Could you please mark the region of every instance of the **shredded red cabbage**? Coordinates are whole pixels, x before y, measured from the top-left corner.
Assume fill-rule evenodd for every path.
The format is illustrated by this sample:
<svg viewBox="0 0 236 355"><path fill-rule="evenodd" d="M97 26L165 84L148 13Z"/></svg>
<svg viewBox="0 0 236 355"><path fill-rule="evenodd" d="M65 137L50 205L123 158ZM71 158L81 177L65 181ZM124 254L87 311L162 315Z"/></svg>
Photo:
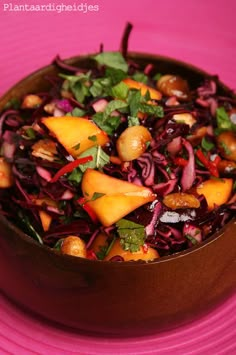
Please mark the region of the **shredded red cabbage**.
<svg viewBox="0 0 236 355"><path fill-rule="evenodd" d="M21 225L22 214L26 216L44 243L53 248L57 241L69 235L79 235L85 242L89 251L97 237L102 233L111 241L114 236L118 236L116 223L105 228L100 222L94 223L88 210L77 202L82 195L81 182L84 170L77 167L71 172L63 175L54 183L49 183L56 172L75 159L41 122L42 117L81 116L88 118L108 133L109 141L103 148L103 153L108 156L108 161L100 167L94 167L107 175L143 187L149 187L156 199L132 211L123 218L143 226L145 231L145 245L156 249L160 255L169 255L190 248L206 239L225 225L235 214L236 206L235 183L235 157L229 153L230 147L219 145L217 136L223 131L235 131L235 122L229 119L229 115L236 110L236 98L218 95L217 78L199 83L198 88L192 88L190 83L191 94L187 101L180 102L176 96L163 93L160 100L149 98L136 109L135 104L137 89L131 87L130 91L133 95L129 110L124 104L125 96L122 85L122 80L128 77L137 81L140 77L150 87L155 90L159 79L154 79L158 69L151 63L143 67L133 61L125 61L128 69L113 68L99 63L89 70L65 63L57 56L54 62L57 67L69 74L67 78L51 78L52 88L47 92L38 94L41 103L28 109L21 106L22 101L17 109L7 108L0 116L1 157L10 165L14 183L8 188L0 188L0 213L9 218L16 224ZM206 159L215 165L219 172L218 180L231 179L233 183L229 199L209 209L207 197L197 189L209 179L218 179L211 176L211 170L194 155L197 149L201 149ZM151 138L144 150L137 158L126 161L120 159L117 147L117 141L126 128L140 124L149 131ZM124 61L127 55L128 40L132 25L128 24L122 40L121 49ZM42 227L39 211L45 212L50 220L48 229ZM232 163L230 170L220 170L219 160ZM179 205L178 198L190 198L193 204ZM111 258L112 261L123 261L121 254ZM189 115L192 122L188 122L184 115ZM156 112L157 107L162 110L159 116ZM114 110L108 111L113 104ZM103 116L103 121L96 121ZM171 200L168 205L166 198ZM173 117L180 117L179 121ZM91 140L97 139L92 136ZM175 75L179 73L169 73Z"/></svg>

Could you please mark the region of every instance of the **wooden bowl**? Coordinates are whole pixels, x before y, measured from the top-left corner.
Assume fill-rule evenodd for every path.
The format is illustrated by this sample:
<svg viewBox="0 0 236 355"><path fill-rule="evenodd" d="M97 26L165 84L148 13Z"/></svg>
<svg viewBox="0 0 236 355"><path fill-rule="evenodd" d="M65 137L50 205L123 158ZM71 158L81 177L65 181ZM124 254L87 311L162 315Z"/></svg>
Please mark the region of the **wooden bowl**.
<svg viewBox="0 0 236 355"><path fill-rule="evenodd" d="M23 308L37 315L61 325L88 332L121 336L140 335L172 328L195 319L210 310L236 290L236 219L231 220L223 229L200 244L188 250L150 262L108 262L94 261L68 256L61 256L52 251L47 247L40 245L21 231L0 215L0 286L4 294ZM168 58L151 55L133 53L129 56L142 65L152 62L160 73L175 73L187 78L193 87L197 87L208 74L190 65ZM50 65L32 74L17 84L0 99L0 111L11 98L15 97L19 98L28 93L36 93L47 89L48 83L44 80L45 76L57 73L58 69L54 66ZM71 58L67 63L83 67L94 65L87 56ZM221 94L227 94L230 90L219 82Z"/></svg>

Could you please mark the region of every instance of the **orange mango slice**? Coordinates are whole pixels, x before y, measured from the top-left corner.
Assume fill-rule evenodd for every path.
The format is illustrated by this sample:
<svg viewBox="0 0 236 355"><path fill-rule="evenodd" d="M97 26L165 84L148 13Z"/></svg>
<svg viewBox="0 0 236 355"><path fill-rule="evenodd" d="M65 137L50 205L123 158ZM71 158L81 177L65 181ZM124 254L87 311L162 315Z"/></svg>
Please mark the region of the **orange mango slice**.
<svg viewBox="0 0 236 355"><path fill-rule="evenodd" d="M52 216L45 211L44 210L40 210L39 213L39 215L42 225L44 231L48 231L50 227L52 220ZM50 206L57 207L57 203L49 198L43 198L41 199L36 199L33 201L35 204L40 206L45 203L46 204Z"/></svg>
<svg viewBox="0 0 236 355"><path fill-rule="evenodd" d="M103 193L107 195L124 193L131 192L141 192L146 189L150 194L150 189L125 181L107 175L103 173L93 169L88 168L84 173L81 185L82 190L84 197L88 200L92 199L95 192Z"/></svg>
<svg viewBox="0 0 236 355"><path fill-rule="evenodd" d="M134 80L129 78L127 78L122 81L130 88L133 89L141 90L141 95L144 97L148 90L150 94L150 98L153 100L160 100L162 96L162 94L157 90L150 87L145 84Z"/></svg>
<svg viewBox="0 0 236 355"><path fill-rule="evenodd" d="M104 146L109 140L107 134L102 130L94 123L86 118L80 117L76 117L64 116L62 117L47 117L42 119L42 122L64 147L67 151L70 154L74 157L76 157L86 150L96 145Z"/></svg>
<svg viewBox="0 0 236 355"><path fill-rule="evenodd" d="M156 195L148 188L131 183L115 178L109 176L93 169L87 169L83 176L82 183L82 191L84 196L88 202L86 203L94 212L100 221L105 226L110 226L134 210L143 205L154 200ZM93 200L92 199L95 193L105 194Z"/></svg>
<svg viewBox="0 0 236 355"><path fill-rule="evenodd" d="M153 260L160 257L157 251L153 248L149 247L140 247L140 250L136 252L125 251L122 247L118 238L114 243L113 246L108 254L103 260L109 261L112 257L119 255L125 260L123 261L138 260L144 260L148 261L149 260Z"/></svg>
<svg viewBox="0 0 236 355"><path fill-rule="evenodd" d="M233 183L233 179L228 178L224 178L222 179L210 179L205 181L199 185L196 189L196 190L199 195L203 194L206 198L209 210L215 209L215 205L219 206L227 202L230 197L232 191Z"/></svg>
<svg viewBox="0 0 236 355"><path fill-rule="evenodd" d="M124 193L109 195L105 195L93 201L86 202L95 213L100 221L104 226L109 226L115 223L122 218L134 210L143 205L154 200L154 195L149 189L145 189L140 192L140 191Z"/></svg>

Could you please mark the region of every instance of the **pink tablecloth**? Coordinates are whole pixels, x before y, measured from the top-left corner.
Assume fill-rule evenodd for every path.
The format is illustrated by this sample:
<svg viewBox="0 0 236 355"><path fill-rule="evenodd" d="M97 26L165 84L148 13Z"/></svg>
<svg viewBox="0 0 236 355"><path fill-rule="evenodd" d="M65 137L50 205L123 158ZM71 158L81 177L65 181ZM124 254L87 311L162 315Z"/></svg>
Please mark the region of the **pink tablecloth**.
<svg viewBox="0 0 236 355"><path fill-rule="evenodd" d="M236 48L236 34L234 26L236 9L236 2L232 0L166 0L162 1L146 0L92 0L85 2L78 0L11 0L0 0L0 95L26 75L44 65L50 63L57 53L63 58L83 53L96 52L102 42L106 51L118 49L122 31L127 21L133 23L134 28L130 38L130 50L168 55L194 64L214 74L218 73L222 81L236 89L236 72L235 68ZM29 354L33 353L50 354L148 354L231 354L236 353L236 317L233 312L236 305L236 297L229 300L209 316L183 328L163 334L139 339L113 340L107 338L97 339L61 331L28 317L1 297L0 302L0 353ZM78 7L79 11L66 11L65 5L74 8ZM35 11L44 5L44 11Z"/></svg>

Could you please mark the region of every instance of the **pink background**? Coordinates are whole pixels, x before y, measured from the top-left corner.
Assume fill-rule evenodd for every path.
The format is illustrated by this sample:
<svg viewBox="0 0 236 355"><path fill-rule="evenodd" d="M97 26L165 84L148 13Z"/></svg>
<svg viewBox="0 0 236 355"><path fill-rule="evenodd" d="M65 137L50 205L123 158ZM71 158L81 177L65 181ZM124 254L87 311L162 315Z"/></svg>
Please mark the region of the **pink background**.
<svg viewBox="0 0 236 355"><path fill-rule="evenodd" d="M218 74L223 82L236 90L236 72L235 68L236 48L236 37L235 24L236 0L118 0L89 0L86 4L99 5L99 11L86 13L76 12L57 13L53 12L3 12L3 5L9 0L0 0L0 96L20 79L40 67L49 64L57 53L63 58L75 55L96 52L103 41L105 50L118 50L122 31L127 21L132 22L134 26L130 39L129 48L134 51L149 52L175 57L198 66L214 74ZM0 296L0 353L29 354L41 353L46 354L187 354L236 354L236 318L235 311L236 295L209 315L190 325L175 331L139 339L113 340L107 338L97 339L61 331L28 317L7 302L4 298ZM78 4L87 2L78 0L12 0L11 4L44 4L53 3Z"/></svg>

